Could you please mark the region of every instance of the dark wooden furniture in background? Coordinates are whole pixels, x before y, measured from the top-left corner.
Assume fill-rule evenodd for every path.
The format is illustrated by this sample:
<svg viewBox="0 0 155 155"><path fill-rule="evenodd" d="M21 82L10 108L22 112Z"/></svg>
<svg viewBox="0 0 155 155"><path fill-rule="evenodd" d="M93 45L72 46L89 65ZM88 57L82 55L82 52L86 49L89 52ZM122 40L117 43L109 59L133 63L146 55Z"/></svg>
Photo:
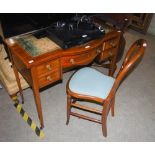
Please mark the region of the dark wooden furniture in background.
<svg viewBox="0 0 155 155"><path fill-rule="evenodd" d="M132 13L131 16L131 21L130 28L131 28L139 32L146 34L150 24L151 20L153 16L153 14L151 13Z"/></svg>
<svg viewBox="0 0 155 155"><path fill-rule="evenodd" d="M98 123L102 124L102 128L103 136L107 137L107 117L110 110L111 110L112 117L113 115L114 117L115 98L115 94L122 80L128 72L136 63L142 56L147 45L145 40L141 39L135 42L130 48L125 58L121 68L117 76L116 75L116 79L109 77L105 75L100 75L103 74L96 70L91 68L86 67L88 68L81 69L74 74L73 75L68 82L67 85L66 92L67 90L67 120L66 124L68 124L69 123L70 115L74 116ZM101 115L101 119L99 120L95 118L93 118L87 115L81 114L72 110L71 112L71 108L77 108L86 111ZM91 106L94 103L99 103L102 107L101 111ZM77 102L78 100L83 101L91 102L90 106L84 104L80 104ZM108 88L102 83L106 83L107 86L110 82L110 85ZM106 95L101 95L100 92L106 93L104 94ZM96 81L98 82L93 82L89 83L91 81ZM103 84L103 88L99 86ZM85 83L86 85L87 88L85 88ZM94 89L96 88L96 85L98 89ZM99 91L99 93L95 92ZM105 89L106 91L103 90Z"/></svg>
<svg viewBox="0 0 155 155"><path fill-rule="evenodd" d="M23 96L18 73L19 71L23 77L32 88L34 93L35 101L40 122L42 128L44 127L40 96L39 93L39 89L42 88L62 79L62 74L65 70L80 66L84 66L90 64L95 58L99 57L96 61L110 58L110 64L109 75L112 77L116 68L116 60L120 37L121 31L113 30L109 30L107 34L103 38L97 39L79 46L77 46L64 50L60 48L58 49L52 50L48 52L34 57L19 44L14 38L9 38L5 41L10 50L11 59L18 84L21 95L23 99ZM31 35L31 39L35 38Z"/></svg>

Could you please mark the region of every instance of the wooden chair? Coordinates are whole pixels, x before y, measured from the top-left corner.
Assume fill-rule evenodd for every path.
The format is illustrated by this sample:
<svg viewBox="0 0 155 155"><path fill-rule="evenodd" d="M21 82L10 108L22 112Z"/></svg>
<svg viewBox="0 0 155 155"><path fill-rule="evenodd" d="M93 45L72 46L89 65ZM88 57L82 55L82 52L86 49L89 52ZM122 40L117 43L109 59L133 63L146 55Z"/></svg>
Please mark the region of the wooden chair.
<svg viewBox="0 0 155 155"><path fill-rule="evenodd" d="M115 78L108 76L105 75L101 73L95 69L88 67L83 68L77 71L69 80L67 84L66 90L67 94L67 120L66 124L68 125L69 121L71 115L91 121L96 122L102 124L102 128L103 136L107 137L107 117L110 110L111 108L111 112L112 116L114 116L115 96L116 91L120 84L120 83L125 76L128 72L137 62L143 55L145 49L147 45L145 40L141 39L139 39L131 46L125 58L120 70ZM102 115L101 116L101 120L96 119L89 116L88 116L71 111L72 107L89 112ZM102 110L98 110L98 109L83 105L78 103L79 100L86 101L90 103L96 103L96 102L102 106Z"/></svg>

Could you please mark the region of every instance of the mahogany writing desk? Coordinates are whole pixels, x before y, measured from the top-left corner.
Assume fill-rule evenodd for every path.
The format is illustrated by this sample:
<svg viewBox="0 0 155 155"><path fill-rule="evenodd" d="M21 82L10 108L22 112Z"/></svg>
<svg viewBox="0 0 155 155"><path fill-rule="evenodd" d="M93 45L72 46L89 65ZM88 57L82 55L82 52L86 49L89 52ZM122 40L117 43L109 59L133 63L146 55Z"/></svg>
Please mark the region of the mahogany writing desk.
<svg viewBox="0 0 155 155"><path fill-rule="evenodd" d="M36 106L41 127L42 129L44 126L43 117L40 98L39 89L51 84L62 79L62 77L64 70L80 66L88 65L95 60L99 63L105 60L110 60L109 76L112 76L116 68L116 63L117 51L119 43L119 40L121 32L116 30L108 30L106 34L103 38L97 39L84 44L67 49L62 49L56 44L46 36L39 38L36 37L37 31L21 35L6 39L6 43L10 51L11 60L12 62L20 94L22 98L22 101L24 101L22 90L18 73L19 72L33 89Z"/></svg>

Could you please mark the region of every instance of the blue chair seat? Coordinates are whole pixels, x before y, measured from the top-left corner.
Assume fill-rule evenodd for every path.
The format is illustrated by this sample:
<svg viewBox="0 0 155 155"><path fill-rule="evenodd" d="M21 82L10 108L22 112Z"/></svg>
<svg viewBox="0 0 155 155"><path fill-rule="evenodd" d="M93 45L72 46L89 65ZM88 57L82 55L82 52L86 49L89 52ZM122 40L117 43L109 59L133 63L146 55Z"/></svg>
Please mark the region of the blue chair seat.
<svg viewBox="0 0 155 155"><path fill-rule="evenodd" d="M85 67L76 72L72 77L69 84L69 88L72 92L83 95L87 95L97 97L103 99L105 99L108 95L115 81L115 79L111 77L105 75L101 73L95 69L87 67Z"/></svg>

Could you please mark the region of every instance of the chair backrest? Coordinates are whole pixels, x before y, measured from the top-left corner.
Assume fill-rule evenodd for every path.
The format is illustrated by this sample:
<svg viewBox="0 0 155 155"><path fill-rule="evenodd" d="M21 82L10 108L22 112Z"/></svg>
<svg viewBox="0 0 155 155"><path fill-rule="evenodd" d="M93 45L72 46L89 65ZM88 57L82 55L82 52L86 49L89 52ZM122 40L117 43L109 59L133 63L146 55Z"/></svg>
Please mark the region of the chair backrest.
<svg viewBox="0 0 155 155"><path fill-rule="evenodd" d="M144 53L145 49L147 45L146 41L144 39L140 39L138 40L132 44L132 45L129 49L125 57L119 72L118 73L116 77L116 79L112 89L108 97L108 98L114 95L123 78L125 77L129 70L131 70L136 63L141 59Z"/></svg>

